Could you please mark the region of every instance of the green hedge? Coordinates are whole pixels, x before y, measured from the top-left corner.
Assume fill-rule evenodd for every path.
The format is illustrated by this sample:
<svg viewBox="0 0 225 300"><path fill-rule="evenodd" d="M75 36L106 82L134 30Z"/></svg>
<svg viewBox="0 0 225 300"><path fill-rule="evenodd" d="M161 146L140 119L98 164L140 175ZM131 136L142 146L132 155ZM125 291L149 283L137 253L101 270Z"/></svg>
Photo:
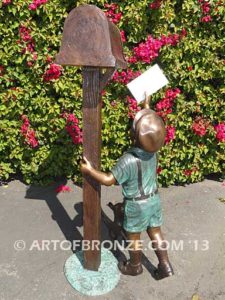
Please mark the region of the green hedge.
<svg viewBox="0 0 225 300"><path fill-rule="evenodd" d="M169 80L169 85L152 97L152 106L165 120L167 127L166 144L160 152L159 180L163 185L199 181L207 174L216 172L223 173L225 168L225 132L224 75L225 71L224 38L224 24L225 8L221 1L192 0L144 1L135 0L110 2L102 1L37 0L2 0L0 11L0 33L1 37L0 68L1 99L0 112L0 177L5 180L12 174L21 172L26 183L38 182L44 184L51 182L55 176L65 175L69 178L73 178L76 182L81 181L78 162L82 154L82 83L81 70L73 67L61 68L54 64L54 58L59 49L64 21L69 11L82 3L94 4L106 12L107 16L119 27L124 43L124 52L129 63L128 70L118 70L103 93L102 170L109 170L118 158L131 145L128 136L129 124L138 108L136 103L129 93L125 85L130 80L156 62L161 66Z"/></svg>

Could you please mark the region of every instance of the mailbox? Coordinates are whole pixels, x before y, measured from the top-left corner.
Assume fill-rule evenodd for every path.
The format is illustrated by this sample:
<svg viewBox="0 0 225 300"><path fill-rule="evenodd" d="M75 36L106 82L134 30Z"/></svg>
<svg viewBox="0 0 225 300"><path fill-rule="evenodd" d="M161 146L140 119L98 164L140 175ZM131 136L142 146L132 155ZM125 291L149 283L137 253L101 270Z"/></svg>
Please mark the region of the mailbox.
<svg viewBox="0 0 225 300"><path fill-rule="evenodd" d="M126 62L124 58L120 33L116 26L112 22L108 20L103 11L102 11L97 7L93 5L82 5L72 10L66 19L63 31L62 44L59 53L56 57L56 63L62 65L83 66L106 67L115 67L126 68Z"/></svg>

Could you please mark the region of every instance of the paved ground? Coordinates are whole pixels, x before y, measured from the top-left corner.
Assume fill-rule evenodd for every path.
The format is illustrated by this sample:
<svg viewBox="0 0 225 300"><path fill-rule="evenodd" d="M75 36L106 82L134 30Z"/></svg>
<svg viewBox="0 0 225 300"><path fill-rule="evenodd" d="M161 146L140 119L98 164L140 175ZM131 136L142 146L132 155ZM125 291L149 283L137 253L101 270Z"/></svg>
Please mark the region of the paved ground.
<svg viewBox="0 0 225 300"><path fill-rule="evenodd" d="M69 247L64 240L79 240L82 236L82 190L70 182L66 183L72 188L72 192L56 194L55 189L59 183L48 188L28 187L18 181L13 181L7 186L0 187L0 241L1 245L0 256L0 300L53 300L88 299L92 297L79 295L67 282L63 273L64 262L72 254L70 250L61 250L58 244L51 242L49 250L41 250L44 240L59 241L64 249ZM182 187L172 187L165 189L161 189L161 194L164 217L164 223L163 230L170 245L169 255L175 270L175 276L157 282L151 275L152 264L156 266L157 262L153 251L144 251L150 262L144 260L145 267L143 274L137 277L122 276L118 285L113 291L103 296L93 297L91 299L116 299L121 300L156 299L181 300L192 299L193 294L198 294L201 300L225 300L225 204L218 200L225 197L225 186L220 182L206 180L200 183ZM106 212L110 214L105 205L110 201L121 201L120 187L102 188L102 204ZM144 246L148 243L147 235L143 234ZM107 239L106 231L103 225L103 239ZM15 247L20 248L25 246L25 250L16 250Z"/></svg>

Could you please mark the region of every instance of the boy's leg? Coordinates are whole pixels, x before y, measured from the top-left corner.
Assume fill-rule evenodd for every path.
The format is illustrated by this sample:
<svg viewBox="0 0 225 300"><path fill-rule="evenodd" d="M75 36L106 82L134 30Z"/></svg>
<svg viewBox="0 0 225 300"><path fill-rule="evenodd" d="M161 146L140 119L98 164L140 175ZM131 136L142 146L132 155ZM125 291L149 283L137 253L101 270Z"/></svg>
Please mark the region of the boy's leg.
<svg viewBox="0 0 225 300"><path fill-rule="evenodd" d="M141 262L142 252L140 248L141 248L140 241L140 237L141 233L131 233L127 232L127 236L129 241L129 250L130 260L124 263L125 262L120 262L118 266L122 274L126 275L130 275L135 276L140 274L144 271L143 270Z"/></svg>
<svg viewBox="0 0 225 300"><path fill-rule="evenodd" d="M173 275L174 273L173 269L169 261L169 260L166 247L168 246L164 240L160 227L150 227L146 230L149 236L152 241L152 245L155 252L159 261L157 273L161 279L165 277L167 277Z"/></svg>

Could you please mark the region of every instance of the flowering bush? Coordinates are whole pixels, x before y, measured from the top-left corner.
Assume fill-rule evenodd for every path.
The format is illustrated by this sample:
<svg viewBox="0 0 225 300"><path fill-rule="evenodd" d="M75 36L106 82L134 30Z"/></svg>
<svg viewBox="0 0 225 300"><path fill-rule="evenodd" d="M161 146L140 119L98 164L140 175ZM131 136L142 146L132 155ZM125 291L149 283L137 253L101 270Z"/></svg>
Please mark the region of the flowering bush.
<svg viewBox="0 0 225 300"><path fill-rule="evenodd" d="M169 80L169 85L152 96L151 107L164 119L167 131L165 145L160 152L158 169L159 181L165 185L198 181L208 174L215 172L223 173L225 169L225 130L224 77L225 65L223 25L225 13L223 1L201 0L147 0L110 1L98 0L87 1L57 0L2 0L0 6L0 32L2 43L0 62L0 177L6 180L11 174L21 172L26 183L37 182L47 184L57 176L65 175L78 181L81 177L78 164L82 154L82 76L79 68L71 67L61 67L53 62L61 42L63 25L68 12L80 4L94 4L103 10L108 18L118 26L124 45L124 51L128 64L127 70L117 70L108 86L102 93L103 104L102 115L103 120L102 137L102 170L109 170L115 162L130 145L129 134L129 122L140 108L127 90L126 84L156 62L161 66Z"/></svg>

